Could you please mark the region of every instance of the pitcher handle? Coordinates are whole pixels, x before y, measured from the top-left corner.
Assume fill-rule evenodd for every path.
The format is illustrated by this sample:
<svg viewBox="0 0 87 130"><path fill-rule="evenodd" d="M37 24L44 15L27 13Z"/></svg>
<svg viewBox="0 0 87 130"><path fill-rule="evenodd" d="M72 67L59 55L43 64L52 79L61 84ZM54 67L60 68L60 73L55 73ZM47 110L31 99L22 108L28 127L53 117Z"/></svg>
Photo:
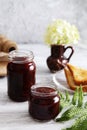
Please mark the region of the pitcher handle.
<svg viewBox="0 0 87 130"><path fill-rule="evenodd" d="M67 59L69 61L74 52L74 50L72 46L67 46L64 51L64 54L67 49L71 49L71 52Z"/></svg>

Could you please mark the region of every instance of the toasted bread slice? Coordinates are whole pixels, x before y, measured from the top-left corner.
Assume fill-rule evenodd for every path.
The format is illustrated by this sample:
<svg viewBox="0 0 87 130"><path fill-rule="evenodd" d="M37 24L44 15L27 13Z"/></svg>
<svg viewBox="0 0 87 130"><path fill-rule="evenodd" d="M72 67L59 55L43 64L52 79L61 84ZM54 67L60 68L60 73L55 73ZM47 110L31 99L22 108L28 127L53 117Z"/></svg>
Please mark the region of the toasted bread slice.
<svg viewBox="0 0 87 130"><path fill-rule="evenodd" d="M80 85L81 85L83 90L83 92L87 92L87 83L86 85L82 85L80 83L79 86L75 84L72 74L68 68L66 67L65 66L64 70L67 82L68 86L69 84L70 89L74 90L78 87L80 87Z"/></svg>
<svg viewBox="0 0 87 130"><path fill-rule="evenodd" d="M69 69L72 74L74 81L76 85L86 85L87 83L87 70L85 69L83 69L79 67L74 66L70 64L67 64L68 69Z"/></svg>

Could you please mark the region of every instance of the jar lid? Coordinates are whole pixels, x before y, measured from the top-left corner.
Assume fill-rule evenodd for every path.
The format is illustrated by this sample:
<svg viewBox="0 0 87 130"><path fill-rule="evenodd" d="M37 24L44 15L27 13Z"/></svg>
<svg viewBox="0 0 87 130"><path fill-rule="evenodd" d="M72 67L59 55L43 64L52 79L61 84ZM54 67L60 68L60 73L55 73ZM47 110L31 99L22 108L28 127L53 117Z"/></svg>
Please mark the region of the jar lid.
<svg viewBox="0 0 87 130"><path fill-rule="evenodd" d="M57 95L57 92L56 87L49 84L36 84L32 86L31 89L31 94L38 96L44 97L48 96L52 96Z"/></svg>
<svg viewBox="0 0 87 130"><path fill-rule="evenodd" d="M24 63L30 61L32 61L34 57L33 52L29 50L14 50L10 52L9 55L9 60L15 63Z"/></svg>

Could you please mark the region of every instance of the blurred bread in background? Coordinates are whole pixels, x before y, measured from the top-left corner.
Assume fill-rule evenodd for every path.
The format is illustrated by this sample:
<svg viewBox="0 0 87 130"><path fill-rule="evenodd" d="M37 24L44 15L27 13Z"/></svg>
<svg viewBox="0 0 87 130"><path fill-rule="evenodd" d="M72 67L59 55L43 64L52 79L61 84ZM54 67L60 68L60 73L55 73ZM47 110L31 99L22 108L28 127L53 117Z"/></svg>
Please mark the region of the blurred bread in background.
<svg viewBox="0 0 87 130"><path fill-rule="evenodd" d="M3 35L0 35L0 77L6 76L7 74L7 66L9 59L8 60L8 55L10 51L18 49L16 42L13 41L9 39Z"/></svg>
<svg viewBox="0 0 87 130"><path fill-rule="evenodd" d="M0 77L3 77L7 75L7 66L8 62L3 61L1 62L0 60Z"/></svg>
<svg viewBox="0 0 87 130"><path fill-rule="evenodd" d="M0 52L0 62L3 61L4 61L8 62L9 58L8 60L8 53L2 52Z"/></svg>
<svg viewBox="0 0 87 130"><path fill-rule="evenodd" d="M2 35L0 35L0 51L4 52L8 52L7 53L13 50L16 50L18 48L16 42L13 41Z"/></svg>

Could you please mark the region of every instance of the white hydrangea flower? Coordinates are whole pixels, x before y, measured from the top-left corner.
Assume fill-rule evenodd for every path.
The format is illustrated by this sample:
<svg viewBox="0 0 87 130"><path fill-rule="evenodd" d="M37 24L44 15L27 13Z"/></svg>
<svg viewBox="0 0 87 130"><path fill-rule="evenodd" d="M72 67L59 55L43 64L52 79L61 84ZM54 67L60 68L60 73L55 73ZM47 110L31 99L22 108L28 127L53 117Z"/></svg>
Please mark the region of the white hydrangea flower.
<svg viewBox="0 0 87 130"><path fill-rule="evenodd" d="M54 23L49 24L46 31L45 38L45 42L49 44L68 44L73 43L71 44L78 42L79 38L79 33L77 29L74 25L69 25L71 24L63 20L56 20L54 21L52 22Z"/></svg>

